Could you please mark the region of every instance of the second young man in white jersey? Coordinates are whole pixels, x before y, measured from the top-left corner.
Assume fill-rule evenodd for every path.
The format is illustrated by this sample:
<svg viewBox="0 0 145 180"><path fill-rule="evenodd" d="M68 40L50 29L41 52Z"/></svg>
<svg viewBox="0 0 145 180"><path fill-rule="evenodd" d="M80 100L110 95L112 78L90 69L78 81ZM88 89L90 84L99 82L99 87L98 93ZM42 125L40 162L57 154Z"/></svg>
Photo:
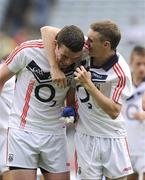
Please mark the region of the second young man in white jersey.
<svg viewBox="0 0 145 180"><path fill-rule="evenodd" d="M59 66L66 75L68 84L64 89L59 88L52 82L50 74L50 66L44 52L42 40L24 42L13 51L2 65L0 68L0 91L7 80L15 74L16 74L16 83L13 104L9 120L8 144L7 151L8 151L7 158L7 164L10 168L13 179L18 180L29 180L27 179L36 180L36 171L38 167L42 170L45 180L69 180L69 163L67 157L67 146L64 121L63 123L60 119L66 95L69 95L70 91L69 91L73 77L75 63L80 59L84 42L84 36L81 30L77 26L65 26L59 33L56 38L56 46L55 53L57 57Z"/></svg>
<svg viewBox="0 0 145 180"><path fill-rule="evenodd" d="M9 118L10 110L12 106L12 102L14 94L15 80L15 78L13 77L6 83L2 89L1 93L0 94L0 152L1 156L0 161L0 179L6 179L6 180L10 179L10 176L9 169L6 164L6 154L7 138L8 122ZM4 61L3 60L0 62L0 63ZM1 63L0 65L1 67Z"/></svg>
<svg viewBox="0 0 145 180"><path fill-rule="evenodd" d="M141 46L137 46L135 47L134 47L131 53L130 63L131 67L132 73L133 91L131 95L125 102L123 108L123 112L125 119L127 131L129 146L130 155L133 169L135 173L129 176L128 175L128 180L143 179L141 180L145 179L145 112L143 111L142 104L142 99L143 95L145 92L145 48Z"/></svg>
<svg viewBox="0 0 145 180"><path fill-rule="evenodd" d="M130 95L132 86L131 81L131 76L129 68L123 57L116 51L118 45L121 38L120 30L116 24L111 21L102 21L91 24L88 36L87 44L89 48L90 61L89 70L88 72L83 65L76 69L75 78L78 84L76 90L78 102L78 107L79 119L76 128L75 140L78 166L78 174L82 180L88 180L92 179L99 180L104 176L108 179L119 179L125 180L129 174L133 172L129 156L126 138L126 134L125 123L121 111L122 104L126 98Z"/></svg>

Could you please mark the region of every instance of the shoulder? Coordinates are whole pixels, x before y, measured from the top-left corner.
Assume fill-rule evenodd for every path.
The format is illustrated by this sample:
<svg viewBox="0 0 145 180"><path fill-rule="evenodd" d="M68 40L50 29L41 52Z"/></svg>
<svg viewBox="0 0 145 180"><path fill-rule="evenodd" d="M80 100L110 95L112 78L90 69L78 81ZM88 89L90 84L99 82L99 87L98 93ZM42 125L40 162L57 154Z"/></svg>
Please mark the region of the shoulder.
<svg viewBox="0 0 145 180"><path fill-rule="evenodd" d="M122 73L126 76L131 76L131 73L130 68L127 62L124 58L120 53L117 53L118 58L118 62L116 63L116 67L119 72L120 70L120 73Z"/></svg>
<svg viewBox="0 0 145 180"><path fill-rule="evenodd" d="M42 40L40 39L41 40L36 40L26 41L19 45L18 48L23 49L36 48L44 48Z"/></svg>
<svg viewBox="0 0 145 180"><path fill-rule="evenodd" d="M145 89L145 80L141 81L143 82L136 88L140 91L143 91L144 93Z"/></svg>
<svg viewBox="0 0 145 180"><path fill-rule="evenodd" d="M117 53L118 59L118 61L119 65L123 67L124 65L125 68L129 68L129 66L125 58L119 53Z"/></svg>
<svg viewBox="0 0 145 180"><path fill-rule="evenodd" d="M22 43L14 49L14 50L11 54L11 56L14 56L18 54L23 56L26 52L28 55L29 51L30 53L34 51L34 49L40 49L44 48L42 41L43 40L32 40L30 41L26 41Z"/></svg>

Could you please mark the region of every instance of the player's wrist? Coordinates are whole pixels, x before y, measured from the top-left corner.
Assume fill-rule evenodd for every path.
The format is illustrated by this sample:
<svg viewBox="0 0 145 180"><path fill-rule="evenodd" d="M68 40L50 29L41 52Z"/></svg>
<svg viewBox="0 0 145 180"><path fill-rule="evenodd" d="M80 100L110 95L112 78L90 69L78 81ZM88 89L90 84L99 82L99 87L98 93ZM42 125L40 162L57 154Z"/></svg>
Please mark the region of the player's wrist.
<svg viewBox="0 0 145 180"><path fill-rule="evenodd" d="M93 85L92 81L90 81L84 84L85 89L89 91L89 92L92 91L93 87L94 89L94 83Z"/></svg>
<svg viewBox="0 0 145 180"><path fill-rule="evenodd" d="M59 67L57 63L52 63L54 64L50 64L50 68L55 68L59 69Z"/></svg>

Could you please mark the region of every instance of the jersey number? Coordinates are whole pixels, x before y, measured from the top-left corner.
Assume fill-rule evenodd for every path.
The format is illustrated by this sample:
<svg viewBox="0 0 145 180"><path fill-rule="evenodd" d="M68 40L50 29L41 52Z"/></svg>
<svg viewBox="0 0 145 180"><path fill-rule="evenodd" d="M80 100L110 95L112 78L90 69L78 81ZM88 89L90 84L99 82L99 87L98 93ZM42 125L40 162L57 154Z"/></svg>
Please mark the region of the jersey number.
<svg viewBox="0 0 145 180"><path fill-rule="evenodd" d="M92 104L89 102L88 102L90 98L90 96L86 89L84 88L83 88L85 91L86 96L83 98L79 98L82 104L83 103L87 103L88 108L91 109L92 109ZM77 92L79 92L79 88L81 87L82 88L81 84L80 86L79 84L77 87Z"/></svg>
<svg viewBox="0 0 145 180"><path fill-rule="evenodd" d="M35 89L35 95L38 100L42 102L48 102L52 101L52 105L49 106L51 107L55 106L56 102L57 101L53 100L55 96L55 90L53 86L49 84L40 84L42 85L38 85ZM50 92L50 96L48 98L44 98L40 96L40 92L41 88L48 88Z"/></svg>

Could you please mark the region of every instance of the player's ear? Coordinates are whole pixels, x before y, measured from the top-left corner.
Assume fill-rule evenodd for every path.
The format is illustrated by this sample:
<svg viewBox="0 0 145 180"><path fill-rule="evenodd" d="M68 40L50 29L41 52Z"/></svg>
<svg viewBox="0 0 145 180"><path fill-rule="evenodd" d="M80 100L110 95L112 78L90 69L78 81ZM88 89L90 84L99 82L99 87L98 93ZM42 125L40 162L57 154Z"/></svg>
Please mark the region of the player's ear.
<svg viewBox="0 0 145 180"><path fill-rule="evenodd" d="M54 40L54 43L55 47L58 45L57 40Z"/></svg>
<svg viewBox="0 0 145 180"><path fill-rule="evenodd" d="M105 41L104 43L104 47L107 48L110 46L111 46L111 45L109 41Z"/></svg>
<svg viewBox="0 0 145 180"><path fill-rule="evenodd" d="M59 46L57 40L54 40L54 45L55 49L59 49Z"/></svg>

